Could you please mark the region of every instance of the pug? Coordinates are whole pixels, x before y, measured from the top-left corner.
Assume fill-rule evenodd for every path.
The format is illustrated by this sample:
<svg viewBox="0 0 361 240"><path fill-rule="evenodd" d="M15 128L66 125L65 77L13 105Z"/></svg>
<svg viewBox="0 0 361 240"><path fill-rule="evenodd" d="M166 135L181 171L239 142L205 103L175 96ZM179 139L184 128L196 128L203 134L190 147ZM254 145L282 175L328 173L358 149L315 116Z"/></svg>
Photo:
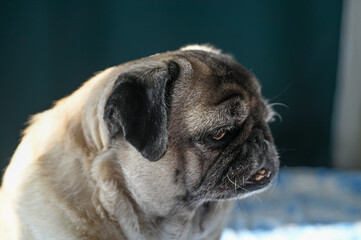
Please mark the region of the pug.
<svg viewBox="0 0 361 240"><path fill-rule="evenodd" d="M93 77L71 95L57 102L54 107L32 117L4 175L0 195L0 238L8 240L27 239L62 239L66 240L85 239L93 240L130 239L219 239L223 227L232 209L233 201L267 189L277 173L279 166L278 156L268 124L275 114L260 92L260 86L254 75L230 56L208 45L191 45L175 51L158 54L109 68Z"/></svg>

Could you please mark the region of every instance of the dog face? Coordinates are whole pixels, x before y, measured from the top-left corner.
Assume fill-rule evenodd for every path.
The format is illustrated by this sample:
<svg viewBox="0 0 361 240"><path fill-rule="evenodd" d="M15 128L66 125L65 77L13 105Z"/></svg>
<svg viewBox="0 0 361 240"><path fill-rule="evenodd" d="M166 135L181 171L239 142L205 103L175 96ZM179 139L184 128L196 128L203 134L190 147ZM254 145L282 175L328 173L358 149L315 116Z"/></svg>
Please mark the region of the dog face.
<svg viewBox="0 0 361 240"><path fill-rule="evenodd" d="M156 55L132 63L117 79L106 103L104 117L111 140L111 144L114 148L128 188L135 201L149 211L159 215L163 211L170 211L175 205L196 206L207 201L222 200L240 198L258 190L265 189L277 173L279 164L277 154L268 124L272 118L273 112L261 95L259 85L252 74L229 56L207 47L203 49L187 48L179 51Z"/></svg>

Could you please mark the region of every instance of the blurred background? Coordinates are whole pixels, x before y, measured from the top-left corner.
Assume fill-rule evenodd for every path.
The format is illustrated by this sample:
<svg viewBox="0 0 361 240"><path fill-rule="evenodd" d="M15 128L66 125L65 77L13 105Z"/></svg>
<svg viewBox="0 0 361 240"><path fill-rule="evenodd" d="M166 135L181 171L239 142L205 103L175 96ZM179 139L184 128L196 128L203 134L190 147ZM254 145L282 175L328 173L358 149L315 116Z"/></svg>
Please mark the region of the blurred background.
<svg viewBox="0 0 361 240"><path fill-rule="evenodd" d="M0 157L0 168L4 170L20 139L20 133L30 115L50 108L53 102L71 93L95 73L111 66L156 53L176 49L190 43L210 43L228 53L232 53L238 61L255 73L262 85L263 94L273 103L282 103L274 108L283 117L270 125L280 152L282 164L286 166L319 166L357 169L361 166L360 148L361 122L360 23L360 1L323 0L287 1L196 1L192 0L176 1L118 1L114 0L92 1L48 1L2 0L0 4Z"/></svg>

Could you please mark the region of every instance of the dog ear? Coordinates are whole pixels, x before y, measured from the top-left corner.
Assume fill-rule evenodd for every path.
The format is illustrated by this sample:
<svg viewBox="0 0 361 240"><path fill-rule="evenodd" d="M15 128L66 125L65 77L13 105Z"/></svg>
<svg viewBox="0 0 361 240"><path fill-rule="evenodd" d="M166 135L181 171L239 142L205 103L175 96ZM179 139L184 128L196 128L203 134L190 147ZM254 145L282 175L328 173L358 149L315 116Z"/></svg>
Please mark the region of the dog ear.
<svg viewBox="0 0 361 240"><path fill-rule="evenodd" d="M165 67L144 67L144 66L132 68L132 70L121 74L115 82L113 90L108 99L105 106L104 119L108 126L110 137L114 138L122 133L125 139L131 144L146 158L151 161L156 161L163 157L167 150L168 142L168 128L169 108L171 101L173 86L173 81L178 77L180 69L176 62L172 61Z"/></svg>

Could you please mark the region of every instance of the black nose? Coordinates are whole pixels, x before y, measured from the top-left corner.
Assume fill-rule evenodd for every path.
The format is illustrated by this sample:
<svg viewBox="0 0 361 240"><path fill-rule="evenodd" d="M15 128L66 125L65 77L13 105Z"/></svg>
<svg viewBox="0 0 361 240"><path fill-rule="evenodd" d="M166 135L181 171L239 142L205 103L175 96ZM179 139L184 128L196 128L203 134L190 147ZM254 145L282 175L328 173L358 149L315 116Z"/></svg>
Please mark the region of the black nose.
<svg viewBox="0 0 361 240"><path fill-rule="evenodd" d="M264 137L263 131L259 129L255 128L256 129L253 129L248 139L248 142L254 143L258 145L263 151L266 151L267 149L267 144Z"/></svg>

